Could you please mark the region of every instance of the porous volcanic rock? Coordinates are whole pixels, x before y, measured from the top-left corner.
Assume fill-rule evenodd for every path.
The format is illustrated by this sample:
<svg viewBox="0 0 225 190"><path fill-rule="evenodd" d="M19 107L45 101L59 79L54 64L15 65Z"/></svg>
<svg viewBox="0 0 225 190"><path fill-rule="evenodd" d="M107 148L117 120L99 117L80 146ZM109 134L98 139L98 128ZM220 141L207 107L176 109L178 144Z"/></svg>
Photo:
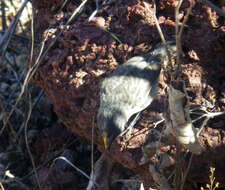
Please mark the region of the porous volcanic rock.
<svg viewBox="0 0 225 190"><path fill-rule="evenodd" d="M106 77L121 64L133 56L138 55L143 55L151 51L156 44L160 42L160 38L157 32L152 15L146 9L141 0L117 1L100 9L97 15L92 22L88 22L88 18L95 9L95 0L87 3L79 16L70 24L66 26L65 23L71 14L81 3L77 0L68 2L61 12L57 13L63 1L57 0L40 0L35 2L36 12L36 29L41 39L47 36L47 48L61 29L63 31L42 61L33 78L33 82L42 87L53 105L56 113L62 122L75 134L90 142L92 135L92 127L94 127L94 141L98 146L99 150L103 150L101 134L96 122L96 117L99 105L99 86L102 79ZM215 103L216 111L225 111L225 19L215 13L212 9L201 3L196 3L182 36L182 45L185 56L182 63L182 72L192 104L202 104L206 100ZM159 94L154 102L144 113L141 120L132 132L132 138L127 142L123 139L118 139L113 144L109 152L111 158L125 166L141 174L143 178L150 183L147 164L139 167L138 163L142 155L140 146L144 144L147 132L160 117L160 113L164 111L166 97L164 88L167 84L162 75L160 79L160 87ZM208 173L210 165L216 167L215 178L223 184L225 180L225 164L225 117L221 116L210 121L200 137L201 144L204 148L204 152L199 156L195 156L190 174L190 178L196 182L208 182ZM157 6L157 16L166 39L173 40L175 31L174 12L176 1L172 0L159 0ZM183 2L179 17L182 22L185 10L189 5L188 1ZM224 8L224 1L217 1L217 6ZM50 34L45 31L57 31ZM116 36L120 41L116 40L112 34ZM36 57L40 50L36 49Z"/></svg>

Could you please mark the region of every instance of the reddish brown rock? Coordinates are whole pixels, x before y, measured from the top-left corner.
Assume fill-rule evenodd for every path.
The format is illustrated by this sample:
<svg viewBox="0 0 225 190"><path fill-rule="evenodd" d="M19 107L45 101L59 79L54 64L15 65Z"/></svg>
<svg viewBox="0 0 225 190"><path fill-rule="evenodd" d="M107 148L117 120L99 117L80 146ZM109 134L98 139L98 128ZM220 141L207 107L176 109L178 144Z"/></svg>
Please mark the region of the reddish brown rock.
<svg viewBox="0 0 225 190"><path fill-rule="evenodd" d="M160 40L154 22L151 16L147 11L141 1L137 0L131 0L127 1L121 1L112 5L108 5L99 11L99 17L103 21L107 31L95 23L86 21L94 9L84 9L83 13L73 22L68 26L63 28L63 32L41 63L32 81L42 87L54 106L54 110L65 125L75 134L85 139L90 142L92 134L92 127L94 127L94 138L95 142L98 146L99 150L103 150L101 134L96 124L96 117L99 105L99 85L101 80L108 75L121 64L133 56L147 54ZM225 91L224 78L225 80L225 19L212 12L205 8L202 3L197 3L193 10L182 37L182 43L184 52L186 56L183 60L182 68L183 76L187 83L189 96L190 94L192 103L202 103L205 97L207 100L216 102L216 110L225 110L225 105L223 100ZM159 95L148 110L144 112L142 119L132 132L132 139L126 143L125 139L117 139L113 144L109 153L111 158L142 175L143 179L151 179L146 165L140 167L138 164L142 155L140 147L143 145L147 131L153 126L153 121L160 120L159 113L164 112L164 105L166 100L165 91L161 88L159 92ZM225 127L220 124L220 129L214 129L207 126L200 138L201 143L204 148L203 154L194 158L193 166L190 172L190 178L198 182L208 182L208 175L206 175L210 166L216 167L216 177L221 183L225 181L225 167L224 163L225 157ZM36 27L40 34L53 22L45 18L52 19L57 10L63 1L53 1L39 0L35 5L37 10ZM174 11L175 1L167 1L163 0L158 3L157 14L160 19L160 23L166 39L172 40L174 35ZM59 25L66 22L68 18L67 11L64 14L60 13L60 18L51 27L59 30ZM64 10L71 12L79 5L79 1L75 3L70 2ZM166 87L167 85L162 76L160 82L162 87ZM190 4L186 1L181 10L182 13L187 6ZM112 32L122 43L112 37ZM47 42L47 47L53 39L49 38ZM93 7L93 1L86 6ZM225 118L221 116L216 122ZM216 28L212 23L216 24Z"/></svg>

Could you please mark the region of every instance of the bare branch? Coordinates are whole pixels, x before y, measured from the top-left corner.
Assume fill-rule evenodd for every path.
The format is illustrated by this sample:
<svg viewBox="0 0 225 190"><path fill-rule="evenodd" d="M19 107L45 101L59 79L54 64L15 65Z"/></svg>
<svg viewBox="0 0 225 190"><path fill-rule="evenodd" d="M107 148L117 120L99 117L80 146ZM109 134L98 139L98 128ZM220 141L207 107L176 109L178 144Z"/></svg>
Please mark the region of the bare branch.
<svg viewBox="0 0 225 190"><path fill-rule="evenodd" d="M4 56L6 48L7 48L8 44L13 33L16 27L18 22L19 22L19 19L28 1L29 0L25 0L21 6L17 14L11 24L7 31L3 36L0 41L0 47L1 51L0 56Z"/></svg>
<svg viewBox="0 0 225 190"><path fill-rule="evenodd" d="M0 136L1 136L9 120L16 108L24 93L26 87L35 73L39 66L41 62L48 52L52 47L61 34L62 34L63 30L61 30L56 37L56 38L53 39L47 49L44 52L45 42L47 41L47 37L42 41L39 54L33 66L30 68L29 69L26 76L20 93L17 99L6 120L6 121L0 131ZM70 24L73 19L82 11L85 5L88 1L89 0L84 0L77 9L75 9L73 13L66 23L66 25ZM0 42L0 47L2 41L5 41L3 40L1 41ZM28 1L29 0L26 0L24 3ZM21 8L22 10L22 7Z"/></svg>
<svg viewBox="0 0 225 190"><path fill-rule="evenodd" d="M161 174L156 170L155 166L150 164L149 166L149 170L152 175L153 178L155 182L158 186L159 189L162 190L172 190L172 189L168 183L167 179Z"/></svg>
<svg viewBox="0 0 225 190"><path fill-rule="evenodd" d="M179 37L179 18L178 20L179 16L179 12L181 5L183 1L184 0L180 0L178 3L178 4L175 10L175 27L176 43L177 52L176 61L176 65L177 63L179 67L180 63L180 55L182 50L181 49L181 43Z"/></svg>
<svg viewBox="0 0 225 190"><path fill-rule="evenodd" d="M168 49L168 47L164 36L158 21L156 14L156 5L155 0L153 0L153 4L154 6L152 10L149 8L147 3L145 2L143 2L147 10L152 14L155 21L156 27L157 29L163 44L166 50L166 51L168 58L169 64L172 68L172 64L171 55Z"/></svg>
<svg viewBox="0 0 225 190"><path fill-rule="evenodd" d="M218 7L208 0L202 0L202 2L206 4L213 9L221 16L225 17L225 11L224 11Z"/></svg>

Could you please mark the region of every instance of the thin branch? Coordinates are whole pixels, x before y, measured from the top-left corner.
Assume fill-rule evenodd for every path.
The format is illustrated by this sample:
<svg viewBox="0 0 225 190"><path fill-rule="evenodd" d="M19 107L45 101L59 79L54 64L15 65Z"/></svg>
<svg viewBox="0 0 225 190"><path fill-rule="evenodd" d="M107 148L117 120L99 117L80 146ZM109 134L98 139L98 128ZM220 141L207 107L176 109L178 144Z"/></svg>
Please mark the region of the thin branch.
<svg viewBox="0 0 225 190"><path fill-rule="evenodd" d="M184 26L185 26L190 14L192 9L194 6L195 5L194 0L190 0L190 6L188 7L186 15L185 14L184 19L182 23L180 29L179 26L179 12L181 5L183 1L184 0L180 0L175 10L175 27L176 43L177 55L176 59L176 63L178 66L176 72L176 77L179 74L180 70L180 56L184 54L183 53L181 43L181 37L183 32Z"/></svg>
<svg viewBox="0 0 225 190"><path fill-rule="evenodd" d="M8 32L5 32L3 36L0 40L0 47L1 51L0 56L4 56L6 50L12 35L14 32L18 22L19 22L19 19L28 1L29 0L25 0L21 6L14 19L10 25L7 31Z"/></svg>
<svg viewBox="0 0 225 190"><path fill-rule="evenodd" d="M166 50L166 51L168 58L169 64L172 68L172 61L170 52L169 52L167 44L164 36L158 21L156 14L156 5L155 0L153 0L153 6L154 4L153 10L151 10L146 2L143 2L146 8L153 16L156 26L157 29L163 44Z"/></svg>
<svg viewBox="0 0 225 190"><path fill-rule="evenodd" d="M191 156L189 160L188 166L184 174L182 181L180 190L183 190L184 189L184 185L188 174L191 166L193 157L193 153L191 153Z"/></svg>
<svg viewBox="0 0 225 190"><path fill-rule="evenodd" d="M208 0L202 0L202 2L206 4L213 9L221 16L225 17L225 11L224 11L218 7Z"/></svg>
<svg viewBox="0 0 225 190"><path fill-rule="evenodd" d="M33 5L32 7L32 11L31 26L31 46L30 59L31 63L33 59L34 47L34 38L35 40L34 33L34 14L35 16L34 12L35 12Z"/></svg>
<svg viewBox="0 0 225 190"><path fill-rule="evenodd" d="M34 171L36 180L37 180L37 183L40 190L42 189L41 186L38 175L35 164L31 151L29 146L28 139L28 134L27 136L28 128L28 124L31 116L32 110L31 96L29 92L27 90L28 96L29 108L27 117L25 123L25 128L24 132L25 138L26 147L31 161Z"/></svg>
<svg viewBox="0 0 225 190"><path fill-rule="evenodd" d="M7 55L2 57L9 65L10 66L13 73L17 81L18 81L19 77L16 70L18 69L17 65L11 61L9 57Z"/></svg>
<svg viewBox="0 0 225 190"><path fill-rule="evenodd" d="M24 93L25 89L33 75L38 67L40 63L39 60L43 51L43 50L45 43L45 39L42 43L42 44L39 56L37 59L37 60L33 66L29 69L25 78L23 85L21 89L21 91L16 101L16 102L10 112L6 120L6 121L0 131L0 136L1 136L9 120L16 108Z"/></svg>
<svg viewBox="0 0 225 190"><path fill-rule="evenodd" d="M59 37L63 32L63 30L61 30L58 34L54 40L53 39L47 49L43 52L45 45L46 40L47 42L47 37L43 40L41 46L39 54L33 66L29 69L24 81L23 85L21 89L21 91L16 101L16 102L10 112L6 120L6 121L0 131L0 136L1 136L9 120L16 108L20 100L21 99L25 89L28 84L38 68L43 59L47 54L48 52L53 46ZM75 10L71 16L68 20L66 24L66 25L70 24L70 23L83 9L85 5L88 1L89 0L84 0L76 10L75 8ZM27 1L29 0L25 0Z"/></svg>
<svg viewBox="0 0 225 190"><path fill-rule="evenodd" d="M193 120L192 119L192 123L193 123L205 117L206 117L201 126L199 129L198 133L197 131L197 136L198 138L200 134L204 127L207 123L209 120L209 119L213 118L217 116L224 115L225 113L225 111L219 112L214 112L216 113L210 112L209 112L204 108L205 109L200 109L205 112L207 113L203 114L200 112L191 112L192 114L196 114L201 116L197 118Z"/></svg>
<svg viewBox="0 0 225 190"><path fill-rule="evenodd" d="M98 13L99 9L103 8L103 6L108 5L115 2L116 1L110 0L104 0L101 5L99 5L98 0L96 0L96 8L90 16L88 20L90 22L91 21L93 17L96 17L94 16Z"/></svg>
<svg viewBox="0 0 225 190"><path fill-rule="evenodd" d="M88 1L89 0L85 0L80 4L79 8L78 6L77 8L73 13L67 22L66 25L70 24L71 22L75 17L76 16L80 13L81 13L81 12L83 9L85 5Z"/></svg>
<svg viewBox="0 0 225 190"><path fill-rule="evenodd" d="M150 164L149 166L149 170L151 174L153 179L157 185L157 187L161 190L172 190L172 189L168 183L167 179L161 174L157 171L154 165Z"/></svg>
<svg viewBox="0 0 225 190"><path fill-rule="evenodd" d="M10 94L9 97L6 102L9 104L10 101L11 103L11 100L15 94L18 89L19 86L22 85L22 81L24 77L26 70L27 69L24 69L18 79L17 84L16 86Z"/></svg>
<svg viewBox="0 0 225 190"><path fill-rule="evenodd" d="M87 179L91 180L91 178L83 171L70 162L68 159L63 156L61 156L57 158L53 161L55 162L56 160L60 160L60 159L65 161L66 162L77 171L87 178Z"/></svg>
<svg viewBox="0 0 225 190"><path fill-rule="evenodd" d="M201 126L198 132L197 133L197 138L198 138L205 125L206 125L210 118L208 117L206 117Z"/></svg>
<svg viewBox="0 0 225 190"><path fill-rule="evenodd" d="M87 186L86 190L92 190L94 187L94 183L93 183L95 178L94 163L94 153L93 155L94 149L94 116L92 119L92 132L91 147L91 172L90 181L89 179L88 188Z"/></svg>
<svg viewBox="0 0 225 190"><path fill-rule="evenodd" d="M99 8L98 0L96 0L96 9L95 10L91 15L88 20L90 22L91 21L94 16L95 18L95 16L97 13L100 7L101 8L102 8L102 4Z"/></svg>
<svg viewBox="0 0 225 190"><path fill-rule="evenodd" d="M117 179L113 181L112 180L112 185L113 183L124 182L128 182L135 183L133 182L139 183L143 183L144 181L143 180L133 179Z"/></svg>
<svg viewBox="0 0 225 190"><path fill-rule="evenodd" d="M179 0L178 4L175 9L175 27L176 43L177 54L176 59L176 63L179 67L180 63L180 59L181 49L181 44L179 36L179 12L181 5L183 1L184 0Z"/></svg>
<svg viewBox="0 0 225 190"><path fill-rule="evenodd" d="M5 10L6 6L4 1L1 1L1 5L2 17L2 29L3 31L6 30L7 26L6 21L6 17Z"/></svg>
<svg viewBox="0 0 225 190"><path fill-rule="evenodd" d="M44 94L44 90L42 89L39 93L37 97L35 99L34 103L32 105L32 110L30 111L33 111L36 107ZM25 122L23 122L20 126L19 130L18 130L17 134L19 137L22 132L25 126Z"/></svg>
<svg viewBox="0 0 225 190"><path fill-rule="evenodd" d="M30 188L25 185L25 184L20 181L20 179L15 177L16 178L2 179L1 178L0 184L0 188L1 190L5 190L2 184L2 183L5 184L3 183L7 184L15 182L19 184L19 185L17 185L18 188L19 186L20 185L24 190L30 190Z"/></svg>
<svg viewBox="0 0 225 190"><path fill-rule="evenodd" d="M200 119L204 117L206 117L201 126L197 134L197 136L198 138L200 134L206 124L207 124L208 120L217 116L224 115L225 113L225 111L219 112L212 113L214 112L208 112L208 111L204 109L203 111L207 112L204 114L197 112L192 112L192 114L202 115L200 117L192 121L193 122L195 122Z"/></svg>
<svg viewBox="0 0 225 190"><path fill-rule="evenodd" d="M64 150L66 148L70 146L78 140L76 139L74 140L68 144L67 144L62 148L58 151L57 150L58 154L57 152L56 155L50 158L45 162L37 167L36 170L38 171L45 167L46 166L55 159L59 156L60 156L60 155ZM30 177L34 174L34 168L33 170L23 177L20 179L23 181Z"/></svg>
<svg viewBox="0 0 225 190"><path fill-rule="evenodd" d="M195 3L194 0L190 0L190 4L191 3L187 10L187 12L185 16L184 15L184 19L179 31L178 35L178 39L181 40L181 36L183 32L184 26L185 26L191 12L193 7L194 7Z"/></svg>
<svg viewBox="0 0 225 190"><path fill-rule="evenodd" d="M205 111L207 110L203 110L207 113L203 114L199 112L190 112L193 114L199 115L201 116L191 121L194 122L195 122L199 120L204 117L213 118L217 116L219 116L225 114L225 111L219 112L214 112L216 113Z"/></svg>
<svg viewBox="0 0 225 190"><path fill-rule="evenodd" d="M69 0L64 0L64 1L58 12L61 12L62 10L65 6L68 1Z"/></svg>

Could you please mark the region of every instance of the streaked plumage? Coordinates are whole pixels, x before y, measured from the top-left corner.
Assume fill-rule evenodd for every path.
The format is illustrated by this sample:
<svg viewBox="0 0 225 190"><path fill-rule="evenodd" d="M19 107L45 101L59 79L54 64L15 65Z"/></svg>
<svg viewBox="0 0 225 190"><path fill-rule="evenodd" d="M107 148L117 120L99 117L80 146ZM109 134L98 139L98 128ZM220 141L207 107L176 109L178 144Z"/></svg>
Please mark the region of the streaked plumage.
<svg viewBox="0 0 225 190"><path fill-rule="evenodd" d="M131 116L142 111L150 105L157 93L158 79L160 74L161 68L161 63L166 59L166 55L165 51L161 45L160 47L155 50L147 56L137 56L130 59L126 62L120 66L108 77L104 79L101 85L100 90L100 106L98 114L98 124L101 128L103 133L103 137L107 140L107 145L111 144L114 139L122 132L126 129L126 124ZM172 46L172 50L176 49Z"/></svg>

